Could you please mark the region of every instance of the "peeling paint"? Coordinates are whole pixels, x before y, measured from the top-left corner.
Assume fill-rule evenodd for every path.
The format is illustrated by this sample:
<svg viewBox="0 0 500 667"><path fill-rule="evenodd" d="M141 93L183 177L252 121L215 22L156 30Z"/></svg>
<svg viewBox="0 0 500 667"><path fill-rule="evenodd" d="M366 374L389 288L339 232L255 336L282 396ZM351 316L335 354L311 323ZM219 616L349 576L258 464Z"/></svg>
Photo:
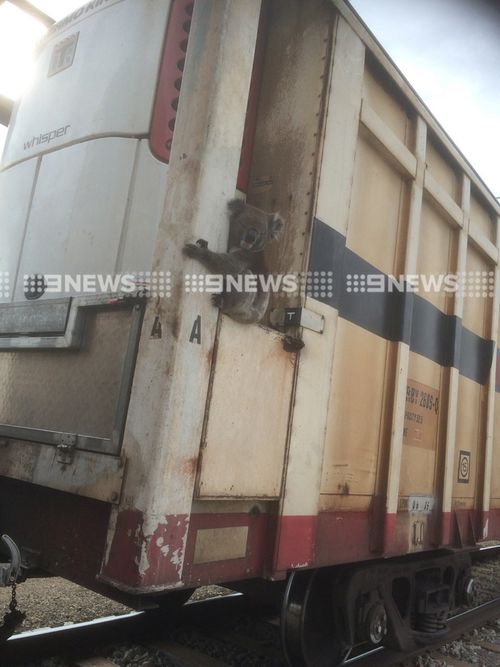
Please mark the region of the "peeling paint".
<svg viewBox="0 0 500 667"><path fill-rule="evenodd" d="M182 563L182 550L179 548L174 551L172 556L171 558L171 562L175 567L179 567Z"/></svg>
<svg viewBox="0 0 500 667"><path fill-rule="evenodd" d="M124 510L118 514L111 548L102 572L103 577L122 582L128 586L142 589L162 585L169 586L176 585L181 579L183 563L190 518L186 515L146 515L138 510ZM133 541L129 539L133 534Z"/></svg>

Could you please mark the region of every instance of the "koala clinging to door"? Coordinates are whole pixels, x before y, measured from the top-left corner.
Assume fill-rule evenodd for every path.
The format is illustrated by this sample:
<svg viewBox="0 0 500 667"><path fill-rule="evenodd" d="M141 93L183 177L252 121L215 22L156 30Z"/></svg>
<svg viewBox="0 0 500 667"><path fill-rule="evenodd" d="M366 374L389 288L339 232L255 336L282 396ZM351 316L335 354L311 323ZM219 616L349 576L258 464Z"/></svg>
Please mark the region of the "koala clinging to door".
<svg viewBox="0 0 500 667"><path fill-rule="evenodd" d="M224 279L224 288L221 293L213 295L212 302L224 313L240 323L258 323L263 317L269 304L269 291L263 289L259 277L268 275L263 251L269 243L279 238L285 223L278 213L268 213L247 204L239 199L232 199L228 204L230 227L230 237L238 243L226 253L219 253L209 250L205 241L199 239L196 244L190 242L184 246L183 253L188 257L197 259L213 274L222 275ZM234 289L234 283L229 290L227 276L237 277L253 276L257 277L251 290L241 291Z"/></svg>

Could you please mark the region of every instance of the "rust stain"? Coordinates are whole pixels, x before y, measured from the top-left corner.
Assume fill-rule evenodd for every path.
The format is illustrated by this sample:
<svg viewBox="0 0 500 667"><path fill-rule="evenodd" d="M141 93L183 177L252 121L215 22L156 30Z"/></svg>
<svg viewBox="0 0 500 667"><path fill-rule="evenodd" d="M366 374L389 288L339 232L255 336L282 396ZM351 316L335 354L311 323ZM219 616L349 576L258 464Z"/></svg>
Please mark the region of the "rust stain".
<svg viewBox="0 0 500 667"><path fill-rule="evenodd" d="M196 474L198 465L198 456L186 459L182 465L181 471L182 475L191 478Z"/></svg>
<svg viewBox="0 0 500 667"><path fill-rule="evenodd" d="M174 338L174 339L178 339L179 338L180 326L180 317L178 312L177 311L173 318L171 324L171 331Z"/></svg>
<svg viewBox="0 0 500 667"><path fill-rule="evenodd" d="M214 359L215 353L215 346L212 346L207 352L206 357L209 368L211 367Z"/></svg>

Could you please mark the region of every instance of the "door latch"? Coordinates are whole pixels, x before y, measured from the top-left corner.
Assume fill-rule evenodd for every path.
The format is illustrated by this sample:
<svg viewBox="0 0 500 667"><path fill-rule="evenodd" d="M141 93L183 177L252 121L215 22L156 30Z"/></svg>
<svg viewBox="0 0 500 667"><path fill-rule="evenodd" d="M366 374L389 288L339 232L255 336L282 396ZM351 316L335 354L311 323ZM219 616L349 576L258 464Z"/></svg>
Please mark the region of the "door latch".
<svg viewBox="0 0 500 667"><path fill-rule="evenodd" d="M59 436L59 443L57 447L57 461L62 464L68 465L73 463L77 442L77 434L65 433Z"/></svg>

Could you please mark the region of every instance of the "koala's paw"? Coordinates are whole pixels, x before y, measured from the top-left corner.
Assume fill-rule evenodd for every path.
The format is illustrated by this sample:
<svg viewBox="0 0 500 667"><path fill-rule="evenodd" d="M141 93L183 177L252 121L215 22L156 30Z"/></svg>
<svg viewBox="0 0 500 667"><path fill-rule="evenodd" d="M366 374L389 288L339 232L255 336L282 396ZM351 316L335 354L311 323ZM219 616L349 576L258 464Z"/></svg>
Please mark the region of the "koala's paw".
<svg viewBox="0 0 500 667"><path fill-rule="evenodd" d="M201 247L196 244L192 243L186 243L183 248L182 251L184 255L191 258L195 258L199 256L200 252L200 248Z"/></svg>
<svg viewBox="0 0 500 667"><path fill-rule="evenodd" d="M213 294L211 297L212 304L216 307L220 309L222 309L224 302L223 295L221 294Z"/></svg>

